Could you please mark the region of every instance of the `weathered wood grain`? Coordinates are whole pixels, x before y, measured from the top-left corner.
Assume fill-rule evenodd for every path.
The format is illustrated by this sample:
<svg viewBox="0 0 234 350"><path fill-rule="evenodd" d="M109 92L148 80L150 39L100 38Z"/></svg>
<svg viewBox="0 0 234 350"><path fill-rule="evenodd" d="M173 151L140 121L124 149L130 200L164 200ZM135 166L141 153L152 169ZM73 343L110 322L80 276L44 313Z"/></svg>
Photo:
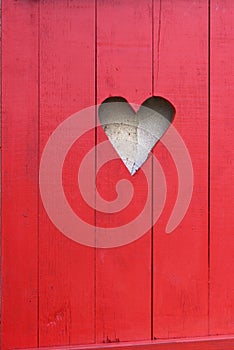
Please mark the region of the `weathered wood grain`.
<svg viewBox="0 0 234 350"><path fill-rule="evenodd" d="M40 2L40 152L41 152L50 135L60 123L74 113L86 107L94 104L94 58L95 16L94 1L54 1L46 0ZM42 205L40 209L39 256L39 291L40 295L39 312L39 336L40 346L86 343L94 343L94 250L90 248L74 242L63 235L50 221ZM95 143L94 131L81 141L78 146L74 145L65 161L64 180L64 189L68 200L81 215L86 209L79 195L77 181L78 166L81 158ZM90 210L89 215L91 221L94 225L94 210ZM55 206L59 207L59 203L54 203ZM76 171L76 178L72 177ZM53 166L53 158L50 165Z"/></svg>
<svg viewBox="0 0 234 350"><path fill-rule="evenodd" d="M208 2L203 0L195 2L163 0L155 1L154 32L154 93L169 99L176 109L174 124L187 146L193 164L194 178L193 196L186 215L178 227L171 234L165 234L165 230L176 199L178 186L183 187L183 183L178 183L180 176L177 172L177 168L171 156L161 143L155 149L155 154L160 161L165 172L167 181L167 199L164 212L154 228L154 301L154 316L153 335L157 338L164 338L207 335L208 329ZM154 208L158 198L154 197Z"/></svg>
<svg viewBox="0 0 234 350"><path fill-rule="evenodd" d="M101 104L108 96L121 96L125 98L131 103L141 104L145 99L152 95L152 5L151 1L122 1L97 1L97 102ZM151 333L151 237L149 231L142 238L135 242L121 247L109 249L98 249L96 256L96 323L97 327L96 340L98 342L150 339ZM141 212L147 189L147 184L142 173L137 173L132 179L121 159L108 162L99 174L98 181L100 192L106 200L113 200L116 194L113 190L113 185L123 178L127 179L132 182L137 200L119 213L105 215L97 211L97 226L105 226L108 232L108 227L118 227L131 221ZM98 143L105 138L104 131L100 130L97 139ZM150 227L151 214L149 210L148 218ZM102 156L97 150L97 158ZM149 189L151 184L149 179Z"/></svg>
<svg viewBox="0 0 234 350"><path fill-rule="evenodd" d="M132 349L141 350L198 350L202 349L207 350L226 350L233 349L234 345L234 339L233 335L224 337L218 336L207 337L201 338L200 337L194 338L186 338L166 340L149 341L135 342L129 342L106 344L100 344L81 346L76 346L66 347L66 350L84 350L88 349L90 350L94 349L105 350L109 349L118 350ZM53 348L44 348L44 350L65 350L65 347L55 347ZM23 349L26 350L31 350L29 349Z"/></svg>
<svg viewBox="0 0 234 350"><path fill-rule="evenodd" d="M229 1L218 1L211 0L211 7L210 20L211 25L210 38L210 74L210 108L211 112L210 127L210 334L229 334L234 332L234 247L233 232L234 218L233 214L234 192L233 184L234 174L233 137L234 128L232 108L234 104L234 93L233 89L234 79L234 49L233 45L234 35L233 21L234 11L234 3Z"/></svg>
<svg viewBox="0 0 234 350"><path fill-rule="evenodd" d="M38 320L38 229L38 111L38 4L34 2L27 2L3 1L2 6L3 25L2 30L2 160L2 270L1 290L2 294L1 327L1 349L4 350L16 347L28 347L37 346Z"/></svg>

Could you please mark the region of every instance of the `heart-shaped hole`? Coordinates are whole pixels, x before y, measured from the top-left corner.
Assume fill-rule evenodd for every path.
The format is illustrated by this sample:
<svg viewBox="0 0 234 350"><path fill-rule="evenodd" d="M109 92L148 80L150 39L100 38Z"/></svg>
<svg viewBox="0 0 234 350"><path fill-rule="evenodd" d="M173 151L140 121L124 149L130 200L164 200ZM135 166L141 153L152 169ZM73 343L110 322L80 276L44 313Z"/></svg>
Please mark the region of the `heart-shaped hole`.
<svg viewBox="0 0 234 350"><path fill-rule="evenodd" d="M164 98L157 96L153 96L144 101L136 113L131 105L124 98L116 96L107 98L100 106L98 111L100 122L105 132L111 143L131 174L133 176L146 160L150 152L166 131L174 119L175 113L175 108L169 101Z"/></svg>

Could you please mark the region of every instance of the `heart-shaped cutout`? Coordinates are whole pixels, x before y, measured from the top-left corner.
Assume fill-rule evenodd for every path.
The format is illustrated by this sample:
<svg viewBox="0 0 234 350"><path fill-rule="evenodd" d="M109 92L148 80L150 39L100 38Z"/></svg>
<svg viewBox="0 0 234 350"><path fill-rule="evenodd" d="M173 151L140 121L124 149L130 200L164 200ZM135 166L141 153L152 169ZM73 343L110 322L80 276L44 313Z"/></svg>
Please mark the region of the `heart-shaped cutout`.
<svg viewBox="0 0 234 350"><path fill-rule="evenodd" d="M119 97L111 97L106 99L100 106L98 112L100 121L103 128L111 143L131 174L133 176L146 160L150 152L166 131L174 119L175 109L169 101L159 96L152 96L142 103L142 104L136 113L125 98Z"/></svg>

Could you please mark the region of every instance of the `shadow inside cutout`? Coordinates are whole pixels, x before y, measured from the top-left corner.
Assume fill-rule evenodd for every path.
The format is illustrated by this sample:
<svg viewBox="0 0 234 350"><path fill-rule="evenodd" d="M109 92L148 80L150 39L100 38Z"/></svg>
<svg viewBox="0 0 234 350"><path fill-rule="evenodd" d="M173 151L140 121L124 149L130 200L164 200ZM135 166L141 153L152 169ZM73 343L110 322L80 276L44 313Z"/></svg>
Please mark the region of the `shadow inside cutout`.
<svg viewBox="0 0 234 350"><path fill-rule="evenodd" d="M105 132L111 143L129 171L133 176L147 159L149 154L153 148L161 138L169 127L173 120L176 112L174 107L167 99L157 96L153 96L144 101L136 113L127 100L122 97L116 96L114 97L110 97L103 101L98 110L100 122Z"/></svg>

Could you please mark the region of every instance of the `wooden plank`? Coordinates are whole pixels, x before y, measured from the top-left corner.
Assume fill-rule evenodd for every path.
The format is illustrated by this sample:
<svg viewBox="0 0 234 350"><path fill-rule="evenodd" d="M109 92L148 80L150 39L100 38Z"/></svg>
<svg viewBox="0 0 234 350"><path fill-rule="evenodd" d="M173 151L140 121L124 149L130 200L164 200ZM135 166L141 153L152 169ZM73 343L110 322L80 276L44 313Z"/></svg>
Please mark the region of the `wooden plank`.
<svg viewBox="0 0 234 350"><path fill-rule="evenodd" d="M234 331L234 281L233 283L234 269L233 261L234 253L234 242L232 233L234 222L232 206L234 200L233 177L234 164L233 153L233 135L234 127L232 111L234 93L233 92L234 48L233 50L234 30L233 25L234 5L231 1L211 1L211 39L210 44L211 54L210 58L211 70L211 103L210 140L210 249L210 334L228 334Z"/></svg>
<svg viewBox="0 0 234 350"><path fill-rule="evenodd" d="M182 137L189 151L193 165L194 177L194 186L192 199L186 215L178 227L170 234L166 234L165 230L174 205L176 200L179 174L170 154L162 144L158 144L154 152L163 167L167 181L167 199L164 211L160 219L154 228L154 312L153 337L158 338L165 338L207 335L208 329L208 200L208 77L208 2L201 0L190 2L183 0L176 1L168 0L155 1L154 52L154 93L169 100L176 107L176 115L173 123ZM158 199L154 197L154 208Z"/></svg>
<svg viewBox="0 0 234 350"><path fill-rule="evenodd" d="M102 103L108 96L120 96L132 103L140 104L152 94L152 9L152 1L105 1L99 0L97 6L97 103ZM150 339L151 333L151 236L149 231L141 238L133 243L110 249L98 248L96 257L96 342L122 341L141 339ZM97 226L105 227L108 235L113 227L118 227L131 221L141 212L147 190L146 181L141 171L131 178L121 160L117 159L106 163L97 176L97 182L100 194L109 202L116 198L115 186L121 178L128 179L134 185L134 195L138 195L138 200L118 213L108 214L108 205L106 215L97 210L96 220ZM98 144L106 138L103 131L99 129L97 137ZM102 152L97 150L97 163L103 156ZM150 209L147 221L150 228L151 212ZM149 177L148 182L150 198L151 180ZM99 230L97 227L97 240Z"/></svg>
<svg viewBox="0 0 234 350"><path fill-rule="evenodd" d="M94 59L95 17L94 1L57 1L45 0L40 2L40 107L40 152L56 127L72 114L94 104ZM40 313L40 325L39 330L40 346L63 345L78 343L92 343L94 339L94 249L80 244L64 236L50 221L44 209L41 204L40 211L40 249L39 253ZM79 216L85 216L86 206L81 199L77 182L78 167L82 158L94 144L94 131L75 144L65 161L64 168L64 190L69 204L73 206ZM94 209L88 211L91 222L94 226ZM94 157L89 170L94 173ZM93 128L96 117L93 113ZM53 159L50 164L53 166ZM55 203L59 208L59 203Z"/></svg>
<svg viewBox="0 0 234 350"><path fill-rule="evenodd" d="M1 350L23 347L37 346L38 302L37 279L38 247L37 243L38 205L38 88L37 78L38 74L38 4L34 2L3 1L2 6L2 98L2 257L2 283L1 346Z"/></svg>
<svg viewBox="0 0 234 350"><path fill-rule="evenodd" d="M195 338L178 339L166 340L149 341L133 342L129 342L106 344L99 344L82 346L76 346L47 348L43 348L43 350L84 350L88 349L90 350L94 349L103 350L109 349L118 350L132 349L147 350L197 350L201 349L206 350L228 350L234 348L234 336L230 335L225 337L217 336L202 338L199 337ZM28 348L24 350L29 350Z"/></svg>

